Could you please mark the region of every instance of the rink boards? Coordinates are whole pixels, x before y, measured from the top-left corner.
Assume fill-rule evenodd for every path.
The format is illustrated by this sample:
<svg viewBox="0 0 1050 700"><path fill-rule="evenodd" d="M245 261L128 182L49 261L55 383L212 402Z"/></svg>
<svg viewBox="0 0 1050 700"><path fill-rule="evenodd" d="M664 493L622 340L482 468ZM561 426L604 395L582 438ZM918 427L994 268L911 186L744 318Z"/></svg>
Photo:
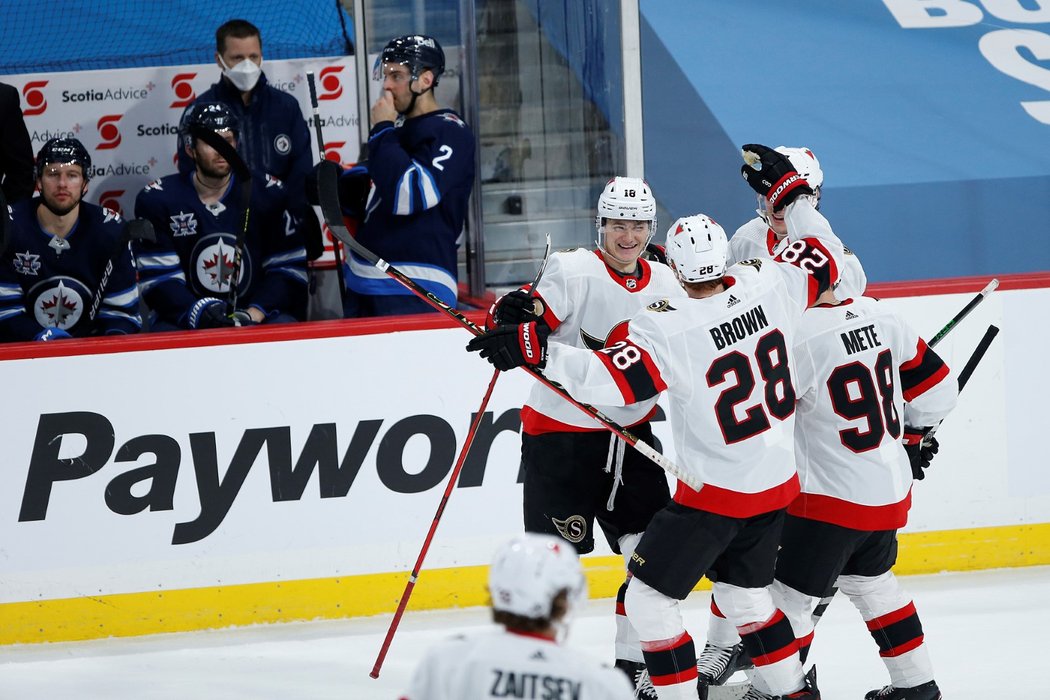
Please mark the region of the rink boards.
<svg viewBox="0 0 1050 700"><path fill-rule="evenodd" d="M131 635L281 621L377 614L394 610L439 502L463 438L491 375L488 365L463 351L469 333L433 319L421 322L322 322L287 328L216 331L117 340L11 345L0 349L0 377L9 406L0 430L5 450L0 489L0 644ZM902 539L898 573L913 573L1050 564L1050 478L1040 437L1047 427L1043 405L1050 387L1041 356L1050 339L1044 323L1050 300L1050 275L1003 277L1003 285L937 348L958 369L991 322L1003 329L939 434L942 447L926 481L916 483L910 523ZM485 563L495 545L521 529L518 410L533 381L523 371L501 375L412 595L412 609L484 604ZM929 338L988 280L971 279L916 288L884 287L878 292ZM603 546L586 560L593 596L610 596L622 580L622 562ZM674 458L666 420L654 429L666 452Z"/></svg>

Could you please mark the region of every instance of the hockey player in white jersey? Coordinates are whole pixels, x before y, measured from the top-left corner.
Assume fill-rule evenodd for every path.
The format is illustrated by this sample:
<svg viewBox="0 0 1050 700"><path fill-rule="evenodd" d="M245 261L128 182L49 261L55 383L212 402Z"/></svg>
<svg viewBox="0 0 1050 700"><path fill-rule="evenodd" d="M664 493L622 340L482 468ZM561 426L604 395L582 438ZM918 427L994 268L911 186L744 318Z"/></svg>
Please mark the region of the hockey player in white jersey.
<svg viewBox="0 0 1050 700"><path fill-rule="evenodd" d="M650 518L671 499L666 477L662 470L635 450L609 435L602 426L545 386L536 383L522 411L522 468L524 475L524 530L558 535L575 546L580 555L594 550L594 521L599 524L612 550L623 555L626 564ZM552 340L578 348L596 350L621 337L630 318L655 300L685 296L669 267L641 258L656 228L656 202L645 180L618 176L607 183L597 202L595 250L577 249L552 253L537 290L516 290L496 301L490 325L537 322L537 333L549 333ZM626 580L617 595L615 653L616 665L634 680L642 673L643 661L639 642L622 609ZM600 410L652 445L650 420L656 410L656 397L627 407L599 406Z"/></svg>
<svg viewBox="0 0 1050 700"><path fill-rule="evenodd" d="M549 535L524 533L499 548L488 573L493 618L503 629L473 636L456 636L432 648L421 662L402 700L480 700L484 698L517 698L542 700L627 700L634 697L630 684L620 672L558 643L565 638L574 609L587 601L586 582L575 550L562 539Z"/></svg>
<svg viewBox="0 0 1050 700"><path fill-rule="evenodd" d="M795 345L795 385L798 398L796 421L796 457L802 492L788 509L776 571L773 594L789 618L804 654L813 639L815 606L837 585L860 611L890 675L891 685L865 695L870 700L938 700L941 696L934 677L917 611L891 571L897 555L897 530L906 524L913 478L920 480L937 449L936 438L925 448L921 437L955 406L959 387L944 361L894 311L873 299L861 297L840 302L829 290L804 316Z"/></svg>
<svg viewBox="0 0 1050 700"><path fill-rule="evenodd" d="M726 269L727 241L723 229L703 214L678 220L667 233L667 257L688 296L658 301L631 319L627 336L596 352L545 341L533 324L497 328L473 339L469 345L501 370L531 364L583 402L615 405L647 400L666 390L668 395L677 462L702 488L697 491L680 482L671 503L654 516L632 555L625 610L641 638L645 661L658 697L679 700L698 696L695 646L682 621L679 605L709 568L718 568L713 594L727 617L735 623L756 664L756 689L775 697L819 700L814 671L804 677L791 624L773 602L769 591L785 510L800 490L794 463L795 392L792 381L790 349L804 310L838 279L842 245L813 205L812 190L784 156L764 146L748 144L744 151L761 158L761 169L746 164L742 171L752 188L767 196L775 212L783 208L794 238L781 255L783 262L755 260Z"/></svg>

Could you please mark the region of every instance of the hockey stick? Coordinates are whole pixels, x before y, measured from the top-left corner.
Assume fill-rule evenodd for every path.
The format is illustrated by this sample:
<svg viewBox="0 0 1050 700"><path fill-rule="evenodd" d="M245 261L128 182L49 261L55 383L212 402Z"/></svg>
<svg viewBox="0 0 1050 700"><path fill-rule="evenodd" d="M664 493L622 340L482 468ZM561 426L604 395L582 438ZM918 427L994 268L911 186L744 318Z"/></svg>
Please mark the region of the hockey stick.
<svg viewBox="0 0 1050 700"><path fill-rule="evenodd" d="M249 168L236 149L216 132L196 124L191 124L189 128L191 135L203 141L217 151L221 157L229 163L239 183L240 202L244 210L241 230L237 234L235 241L234 259L230 271L230 285L227 298L227 316L232 319L237 308L239 293L239 282L243 253L249 224L252 176Z"/></svg>
<svg viewBox="0 0 1050 700"><path fill-rule="evenodd" d="M2 190L0 188L0 254L6 251L10 238L10 220L8 206L7 202Z"/></svg>
<svg viewBox="0 0 1050 700"><path fill-rule="evenodd" d="M993 291L999 286L999 282L997 278L993 278L976 296L967 303L965 307L952 318L926 345L933 347L938 343L962 320Z"/></svg>
<svg viewBox="0 0 1050 700"><path fill-rule="evenodd" d="M155 242L156 238L152 223L148 219L135 218L127 221L122 233L112 253L107 259L90 307L88 317L89 322L93 322L96 317L116 261L130 242L135 241Z"/></svg>
<svg viewBox="0 0 1050 700"><path fill-rule="evenodd" d="M959 375L958 381L959 393L963 390L977 366L983 358L994 339L999 332L999 328L991 324L967 361ZM943 418L922 437L922 447L929 446L935 433L943 422Z"/></svg>
<svg viewBox="0 0 1050 700"><path fill-rule="evenodd" d="M500 372L495 370L467 435L462 449L453 469L444 493L399 603L398 607L391 622L372 670L369 675L373 678L378 678L382 666L397 628L403 615L423 564L424 559L455 484L475 435L479 421L484 412ZM545 254L531 288L531 296L535 296L535 291L543 274L549 257L551 246L550 234L547 234Z"/></svg>
<svg viewBox="0 0 1050 700"><path fill-rule="evenodd" d="M307 71L307 78L313 118L318 148L319 161L327 161L319 113L319 102L317 96L314 72ZM340 294L340 299L346 301L346 283L343 272L343 262L341 246L333 244L333 254L335 258Z"/></svg>
<svg viewBox="0 0 1050 700"><path fill-rule="evenodd" d="M476 335L481 335L484 331L460 313L423 288L392 265L376 255L353 238L342 224L342 216L338 198L338 186L339 166L331 161L325 161L318 165L318 197L323 215L332 233L358 255L401 284L437 310L445 314ZM561 386L547 379L538 370L522 367L539 381L600 423L607 429L676 478L695 490L699 490L703 485L649 445L594 407L576 400Z"/></svg>

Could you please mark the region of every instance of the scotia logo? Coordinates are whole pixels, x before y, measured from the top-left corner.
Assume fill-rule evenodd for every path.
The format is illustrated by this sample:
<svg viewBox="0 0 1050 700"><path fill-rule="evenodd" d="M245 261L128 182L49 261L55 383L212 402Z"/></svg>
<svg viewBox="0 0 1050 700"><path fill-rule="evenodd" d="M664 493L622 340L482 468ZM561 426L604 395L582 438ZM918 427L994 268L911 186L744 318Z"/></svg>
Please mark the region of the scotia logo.
<svg viewBox="0 0 1050 700"><path fill-rule="evenodd" d="M343 93L340 76L338 74L344 70L344 66L329 66L321 70L319 74L320 85L322 92L318 96L318 100L330 100L339 98Z"/></svg>
<svg viewBox="0 0 1050 700"><path fill-rule="evenodd" d="M42 89L48 85L49 81L28 81L23 87L22 94L27 108L23 110L23 116L30 116L42 114L47 108L47 101Z"/></svg>
<svg viewBox="0 0 1050 700"><path fill-rule="evenodd" d="M122 113L117 115L107 115L103 116L98 120L97 125L98 132L102 140L97 147L98 150L112 149L117 147L121 143L122 139L120 131L116 123L124 116Z"/></svg>
<svg viewBox="0 0 1050 700"><path fill-rule="evenodd" d="M105 209L111 210L121 216L124 214L120 203L120 198L125 194L125 190L109 190L101 194L98 201L99 205Z"/></svg>
<svg viewBox="0 0 1050 700"><path fill-rule="evenodd" d="M178 73L171 78L171 86L176 99L170 104L170 108L185 108L196 99L195 91L191 81L196 77L197 73Z"/></svg>
<svg viewBox="0 0 1050 700"><path fill-rule="evenodd" d="M342 158L340 149L346 145L346 141L340 141L338 142L326 142L324 145L324 155L325 159L338 163L342 163Z"/></svg>

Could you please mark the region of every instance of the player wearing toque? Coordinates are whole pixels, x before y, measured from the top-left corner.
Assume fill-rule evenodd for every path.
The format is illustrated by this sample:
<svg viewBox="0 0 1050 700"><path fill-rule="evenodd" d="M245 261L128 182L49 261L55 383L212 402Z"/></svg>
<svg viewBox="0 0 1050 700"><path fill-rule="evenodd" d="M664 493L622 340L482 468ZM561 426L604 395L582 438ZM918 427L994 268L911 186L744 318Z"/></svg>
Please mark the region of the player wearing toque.
<svg viewBox="0 0 1050 700"><path fill-rule="evenodd" d="M631 578L625 600L627 615L638 632L653 689L662 700L706 697L707 687L698 683L695 646L682 621L679 605L707 570L716 569L719 575L712 592L720 608L737 627L755 664L755 696L818 700L815 670L804 676L792 627L769 593L786 508L800 491L794 460L794 397L791 350L804 310L837 281L842 245L813 204L813 191L782 154L760 145L744 146L749 162L741 170L751 187L768 198L773 211L785 210L790 242L779 261L756 260L726 268L728 243L723 229L703 214L679 219L668 231L665 253L687 296L657 301L631 319L627 334L597 352L543 341L532 358L521 351L522 327L501 326L473 339L469 345L500 370L530 364L585 403L627 405L667 392L678 464L703 486L698 492L680 482L671 503L654 515L630 560Z"/></svg>
<svg viewBox="0 0 1050 700"><path fill-rule="evenodd" d="M257 171L251 178L249 204L241 200L243 182L217 150L187 131L183 143L197 167L189 173L168 175L147 185L136 198L135 214L154 223L156 242L136 244L143 297L155 315L151 330L214 328L301 320L306 308L306 252L281 181ZM212 131L236 148L239 123L224 104L197 102L191 107L184 126ZM242 246L236 309L228 307L238 245ZM245 205L249 207L247 232L244 228Z"/></svg>
<svg viewBox="0 0 1050 700"><path fill-rule="evenodd" d="M574 545L580 554L593 551L596 520L613 551L623 555L626 564L650 518L671 499L665 474L658 466L611 435L549 388L536 383L522 411L522 468L524 475L524 523L526 531L558 535ZM542 337L583 349L598 349L621 338L629 318L655 300L684 295L672 272L665 265L640 259L656 228L656 202L647 183L638 178L616 177L607 183L597 202L595 249L564 250L551 255L537 290L517 289L496 301L489 325L528 323L522 328L529 346L538 351ZM639 642L622 609L626 580L617 594L615 655L617 665L635 681L644 666ZM652 439L651 419L656 410L655 398L626 407L599 406L600 410L650 444Z"/></svg>
<svg viewBox="0 0 1050 700"><path fill-rule="evenodd" d="M488 576L493 619L503 629L470 637L456 636L432 648L420 663L402 700L461 700L492 697L571 698L578 700L628 700L634 696L622 674L560 644L567 634L573 612L587 600L586 583L577 555L571 546L553 536L527 533L516 537L497 550Z"/></svg>
<svg viewBox="0 0 1050 700"><path fill-rule="evenodd" d="M78 139L55 138L45 143L37 154L35 175L41 196L22 200L11 206L11 240L0 258L0 339L7 341L51 340L75 337L136 333L142 328L134 259L124 236L126 222L114 211L83 201L89 185L91 157ZM101 285L103 290L93 318L91 311ZM112 267L107 277L106 270L111 261Z"/></svg>

